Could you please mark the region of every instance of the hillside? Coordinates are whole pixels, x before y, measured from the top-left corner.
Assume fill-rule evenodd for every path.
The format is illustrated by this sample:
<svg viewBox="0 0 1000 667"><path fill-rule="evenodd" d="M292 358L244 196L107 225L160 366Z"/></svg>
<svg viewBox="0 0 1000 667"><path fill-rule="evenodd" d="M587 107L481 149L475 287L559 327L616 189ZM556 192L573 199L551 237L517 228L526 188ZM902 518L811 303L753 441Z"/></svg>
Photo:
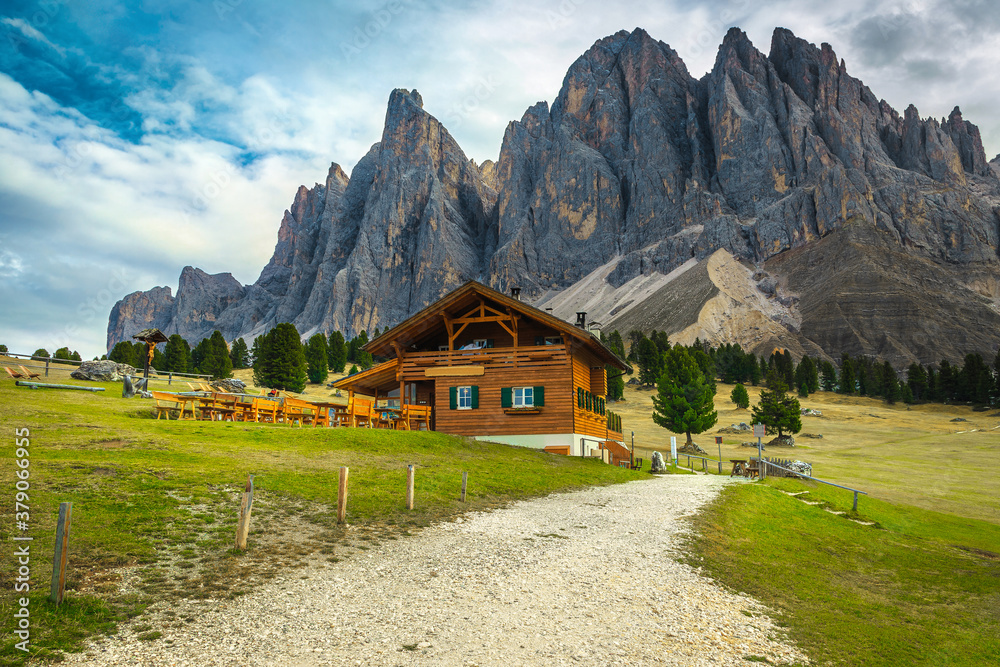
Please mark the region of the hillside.
<svg viewBox="0 0 1000 667"><path fill-rule="evenodd" d="M472 162L415 90L394 90L389 98L382 137L348 175L334 162L323 184L300 188L281 221L275 253L254 284L242 286L228 274L209 275L191 266L183 269L176 296L163 287L128 295L111 309L108 346L149 325L196 341L218 328L228 340L254 337L279 322L292 321L303 335L337 329L349 335L395 324L471 278L501 289L522 287L522 296L561 313L596 308L590 319L617 317L625 325L690 332L716 342L746 341L838 356L841 352L883 354L895 363L939 361L941 354L992 351L1000 341L1000 178L985 156L978 128L956 109L945 119L922 118L912 105L900 114L853 76L827 43L817 47L778 27L765 55L736 27L726 35L711 73L694 80L677 52L639 28L600 39L571 66L552 105L540 101L507 127L497 162ZM721 249L753 271L752 283L725 268L707 285L696 273L670 288L670 284ZM640 311L631 305L652 298Z"/></svg>

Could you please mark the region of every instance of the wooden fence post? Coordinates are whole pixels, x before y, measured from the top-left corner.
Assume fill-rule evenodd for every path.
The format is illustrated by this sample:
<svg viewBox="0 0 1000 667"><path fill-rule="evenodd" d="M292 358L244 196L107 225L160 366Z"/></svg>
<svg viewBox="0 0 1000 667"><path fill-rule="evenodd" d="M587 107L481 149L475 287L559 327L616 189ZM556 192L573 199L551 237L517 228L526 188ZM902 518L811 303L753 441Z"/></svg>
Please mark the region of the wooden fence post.
<svg viewBox="0 0 1000 667"><path fill-rule="evenodd" d="M407 479L406 502L407 509L411 511L414 507L414 482L415 472L414 465L410 464L407 470Z"/></svg>
<svg viewBox="0 0 1000 667"><path fill-rule="evenodd" d="M72 503L62 502L59 507L59 512L56 533L50 600L59 605L63 601L66 579L66 574L68 555L68 544L70 531L72 510Z"/></svg>
<svg viewBox="0 0 1000 667"><path fill-rule="evenodd" d="M247 539L249 528L253 500L254 480L255 475L250 474L245 487L245 491L242 497L236 535L236 541L235 545L237 550L245 551L247 547Z"/></svg>
<svg viewBox="0 0 1000 667"><path fill-rule="evenodd" d="M340 525L346 522L346 513L348 486L348 475L349 471L347 467L340 467L339 478L337 521Z"/></svg>
<svg viewBox="0 0 1000 667"><path fill-rule="evenodd" d="M45 377L49 377L49 370L51 358L46 358Z"/></svg>
<svg viewBox="0 0 1000 667"><path fill-rule="evenodd" d="M461 502L466 502L468 473L467 471L463 471L462 475L461 496Z"/></svg>

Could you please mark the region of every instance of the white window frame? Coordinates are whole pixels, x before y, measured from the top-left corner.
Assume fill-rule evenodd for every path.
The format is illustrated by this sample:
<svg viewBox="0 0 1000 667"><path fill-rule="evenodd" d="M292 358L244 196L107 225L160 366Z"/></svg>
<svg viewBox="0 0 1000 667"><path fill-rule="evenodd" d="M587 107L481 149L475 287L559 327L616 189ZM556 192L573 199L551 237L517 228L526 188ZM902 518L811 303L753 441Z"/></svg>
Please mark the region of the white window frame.
<svg viewBox="0 0 1000 667"><path fill-rule="evenodd" d="M488 341L487 339L473 339L472 344L476 345L477 349L486 349Z"/></svg>
<svg viewBox="0 0 1000 667"><path fill-rule="evenodd" d="M458 410L472 410L472 386L461 386L457 387L456 398L456 406Z"/></svg>
<svg viewBox="0 0 1000 667"><path fill-rule="evenodd" d="M512 387L512 407L517 408L527 408L534 407L534 398L533 389L532 385L527 387Z"/></svg>

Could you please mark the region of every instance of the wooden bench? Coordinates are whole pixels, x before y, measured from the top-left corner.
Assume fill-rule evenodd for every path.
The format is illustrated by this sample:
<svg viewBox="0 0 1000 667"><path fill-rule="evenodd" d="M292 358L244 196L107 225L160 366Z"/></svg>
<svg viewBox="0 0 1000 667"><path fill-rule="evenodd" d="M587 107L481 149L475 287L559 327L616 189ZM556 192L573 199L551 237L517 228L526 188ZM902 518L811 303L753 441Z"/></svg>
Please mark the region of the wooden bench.
<svg viewBox="0 0 1000 667"><path fill-rule="evenodd" d="M643 463L643 459L640 457L634 459L634 461L631 467L632 470L641 470Z"/></svg>

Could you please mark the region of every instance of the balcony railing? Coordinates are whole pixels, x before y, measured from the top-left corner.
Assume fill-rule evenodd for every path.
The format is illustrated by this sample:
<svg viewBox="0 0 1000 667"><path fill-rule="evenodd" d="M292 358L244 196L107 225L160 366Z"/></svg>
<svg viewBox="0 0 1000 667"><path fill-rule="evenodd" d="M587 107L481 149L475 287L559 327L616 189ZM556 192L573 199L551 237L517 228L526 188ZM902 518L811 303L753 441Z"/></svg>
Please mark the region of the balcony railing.
<svg viewBox="0 0 1000 667"><path fill-rule="evenodd" d="M561 365L567 363L567 354L566 345L554 345L496 348L488 348L469 350L418 352L409 352L405 354L403 362L403 375L424 375L423 371L428 368L443 366L481 365L485 367L500 366L511 368L534 368Z"/></svg>

